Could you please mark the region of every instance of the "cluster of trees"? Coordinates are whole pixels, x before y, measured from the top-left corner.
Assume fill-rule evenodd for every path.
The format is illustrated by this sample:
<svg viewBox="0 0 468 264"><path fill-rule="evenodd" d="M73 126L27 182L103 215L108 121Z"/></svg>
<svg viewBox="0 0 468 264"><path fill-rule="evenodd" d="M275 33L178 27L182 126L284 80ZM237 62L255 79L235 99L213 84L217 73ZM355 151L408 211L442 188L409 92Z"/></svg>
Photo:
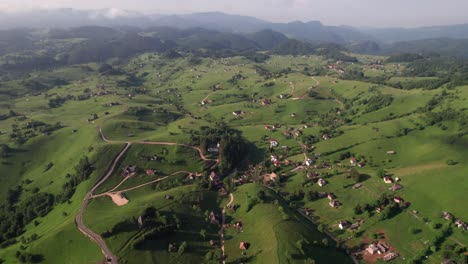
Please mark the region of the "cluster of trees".
<svg viewBox="0 0 468 264"><path fill-rule="evenodd" d="M21 263L39 263L43 262L44 258L43 255L39 254L34 254L27 252L16 251L15 256L17 260Z"/></svg>
<svg viewBox="0 0 468 264"><path fill-rule="evenodd" d="M33 196L29 197L18 203L18 199L22 189L20 187L8 191L7 199L4 203L0 204L0 247L4 247L16 242L15 238L21 235L24 231L25 226L37 217L43 217L52 210L55 202L54 195L47 193L38 192Z"/></svg>
<svg viewBox="0 0 468 264"><path fill-rule="evenodd" d="M9 156L11 154L12 150L8 145L4 144L0 144L0 158L5 158Z"/></svg>
<svg viewBox="0 0 468 264"><path fill-rule="evenodd" d="M73 100L75 97L71 95L63 96L58 96L58 95L54 98L52 98L48 100L48 104L50 108L57 108L63 105L66 101L71 100Z"/></svg>
<svg viewBox="0 0 468 264"><path fill-rule="evenodd" d="M375 111L390 105L393 101L393 99L392 95L388 95L380 94L380 93L372 96L368 99L363 99L361 102L362 104L367 105L365 112L367 113Z"/></svg>
<svg viewBox="0 0 468 264"><path fill-rule="evenodd" d="M208 148L219 145L220 170L224 173L232 170L243 160L244 160L247 149L247 144L245 140L241 135L239 131L230 128L224 123L217 123L212 127L202 126L200 131L190 137L193 145L199 145L201 149L204 153L207 153Z"/></svg>

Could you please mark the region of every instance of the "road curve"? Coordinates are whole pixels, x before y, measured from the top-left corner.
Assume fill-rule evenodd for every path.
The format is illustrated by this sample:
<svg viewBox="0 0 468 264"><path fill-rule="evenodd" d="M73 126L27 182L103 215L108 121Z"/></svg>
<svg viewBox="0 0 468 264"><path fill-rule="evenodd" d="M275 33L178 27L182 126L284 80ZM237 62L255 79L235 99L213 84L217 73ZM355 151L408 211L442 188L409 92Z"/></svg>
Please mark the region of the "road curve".
<svg viewBox="0 0 468 264"><path fill-rule="evenodd" d="M107 170L105 174L91 189L86 195L83 200L82 204L78 213L75 218L75 223L78 228L83 234L87 236L97 244L100 248L107 262L105 263L118 264L118 260L117 256L113 255L112 253L101 236L95 233L90 229L84 225L83 220L83 213L87 206L89 201L96 189L106 181L113 173L118 163L121 159L130 146L132 144L127 142L125 146L118 155L113 161Z"/></svg>
<svg viewBox="0 0 468 264"><path fill-rule="evenodd" d="M161 142L141 141L128 142L120 141L115 141L107 139L104 134L101 127L100 129L99 127L99 132L101 136L101 137L105 142L112 143L130 143L148 145L158 145L175 146L179 146L186 147L194 149L198 152L201 159L205 161L215 161L215 163L213 166L219 163L219 159L210 159L205 156L199 147L194 146L185 144L182 144L174 142Z"/></svg>

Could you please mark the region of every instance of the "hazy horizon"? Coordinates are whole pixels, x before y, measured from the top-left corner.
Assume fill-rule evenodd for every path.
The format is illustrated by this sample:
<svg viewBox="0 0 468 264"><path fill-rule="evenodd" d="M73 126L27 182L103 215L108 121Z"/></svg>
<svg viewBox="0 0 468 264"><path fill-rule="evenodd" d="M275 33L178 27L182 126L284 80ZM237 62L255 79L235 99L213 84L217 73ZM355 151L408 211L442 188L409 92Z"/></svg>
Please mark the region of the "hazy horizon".
<svg viewBox="0 0 468 264"><path fill-rule="evenodd" d="M183 14L205 12L221 12L232 14L250 16L272 22L311 21L319 21L327 25L347 25L357 27L377 28L402 27L406 28L439 25L460 24L468 23L468 16L464 13L468 8L468 1L462 0L448 0L444 1L426 0L415 0L411 1L399 0L388 2L380 2L373 0L262 0L254 1L240 0L233 2L226 0L219 0L215 2L208 0L200 0L195 3L188 0L176 0L169 3L159 0L154 1L142 0L125 1L121 0L102 0L98 2L87 0L74 1L68 0L57 1L53 0L3 0L0 4L0 11L13 12L41 9L70 8L85 10L107 9L113 9L116 15L125 14L122 10L133 11L148 14Z"/></svg>

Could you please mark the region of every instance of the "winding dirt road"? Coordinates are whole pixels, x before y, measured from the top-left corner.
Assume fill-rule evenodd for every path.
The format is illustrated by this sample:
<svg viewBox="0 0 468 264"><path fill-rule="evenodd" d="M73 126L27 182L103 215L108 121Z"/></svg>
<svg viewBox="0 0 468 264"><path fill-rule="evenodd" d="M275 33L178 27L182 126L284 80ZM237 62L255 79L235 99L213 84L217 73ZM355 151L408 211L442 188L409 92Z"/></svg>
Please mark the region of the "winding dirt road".
<svg viewBox="0 0 468 264"><path fill-rule="evenodd" d="M89 201L96 189L104 183L113 173L118 163L129 148L131 144L130 143L126 143L125 147L121 150L117 156L113 161L107 170L107 172L93 187L86 195L83 200L82 204L78 213L75 218L75 223L77 227L83 234L87 236L92 240L100 247L102 252L105 257L107 263L116 264L118 263L118 257L112 254L112 253L101 236L97 234L83 224L83 213L87 206Z"/></svg>

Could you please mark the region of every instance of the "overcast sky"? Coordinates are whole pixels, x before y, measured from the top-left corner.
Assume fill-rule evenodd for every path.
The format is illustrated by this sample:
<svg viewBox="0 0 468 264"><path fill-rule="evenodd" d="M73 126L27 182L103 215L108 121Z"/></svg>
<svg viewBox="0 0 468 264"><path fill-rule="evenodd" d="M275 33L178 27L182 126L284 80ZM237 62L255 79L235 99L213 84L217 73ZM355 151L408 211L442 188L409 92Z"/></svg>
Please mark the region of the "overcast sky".
<svg viewBox="0 0 468 264"><path fill-rule="evenodd" d="M468 23L468 0L0 0L0 10L21 10L35 8L50 8L69 7L81 9L92 9L113 8L130 10L148 13L173 14L199 12L216 11L253 16L263 19L276 22L284 22L296 20L308 21L318 20L328 25L346 25L370 27L412 27L430 25L453 24Z"/></svg>

